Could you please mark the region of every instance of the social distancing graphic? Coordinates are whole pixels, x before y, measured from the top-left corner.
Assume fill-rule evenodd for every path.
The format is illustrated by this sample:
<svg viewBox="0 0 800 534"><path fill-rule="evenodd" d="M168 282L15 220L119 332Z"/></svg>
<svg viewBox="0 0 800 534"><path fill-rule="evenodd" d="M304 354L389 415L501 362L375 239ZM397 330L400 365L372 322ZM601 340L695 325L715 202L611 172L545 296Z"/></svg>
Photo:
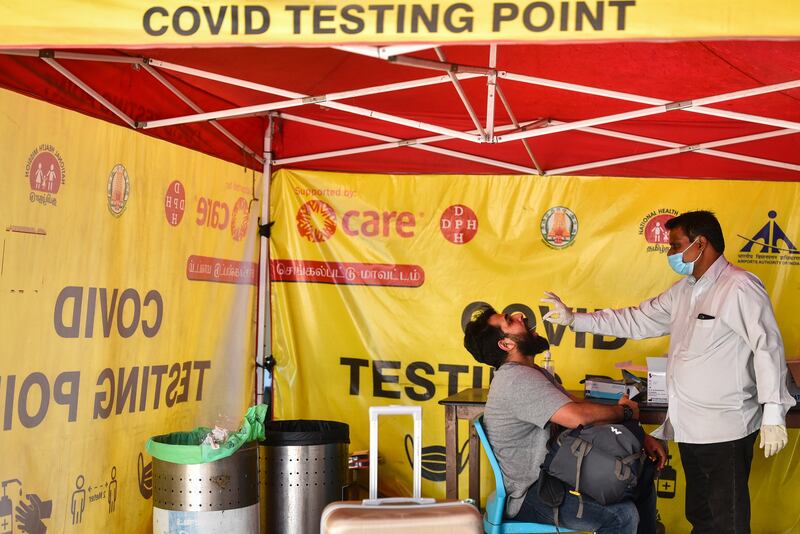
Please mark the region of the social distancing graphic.
<svg viewBox="0 0 800 534"><path fill-rule="evenodd" d="M489 386L491 369L474 361L462 346L462 325L483 302L507 313L522 312L551 343L555 369L568 389L581 389L580 381L586 373L621 376L614 364L623 360L646 366L645 356L660 356L667 352L668 338L638 341L573 332L569 328L541 322L550 307L539 301L546 290L556 291L569 305L581 310L634 305L665 290L678 279L667 264L665 222L681 212L707 208L717 213L725 233L727 259L759 275L769 291L789 356L800 357L800 325L797 321L800 271L794 244L800 242L800 183L614 178L505 176L393 176L281 170L273 176L271 258L277 417L341 420L350 424L352 451L369 448L367 408L372 405L405 404L423 406L423 493L444 498L444 408L437 402L465 388ZM751 480L754 533L800 531L799 432L791 428L788 449L768 460L756 449ZM410 421L381 427L380 444L382 489L388 494L410 494ZM684 516L685 481L677 446L670 444L671 461L658 480L658 508L669 532L688 532ZM467 497L466 443L468 424L461 420L456 454L461 480L461 498ZM487 495L495 485L484 462L482 492ZM363 282L377 264L392 275ZM414 284L400 276L410 265L421 276ZM359 275L348 279L346 267Z"/></svg>
<svg viewBox="0 0 800 534"><path fill-rule="evenodd" d="M256 291L256 214L249 211L253 176L242 168L124 129L5 91L0 92L0 137L3 141L0 252L0 362L0 532L148 532L152 519L152 464L143 443L153 435L228 422L238 424L253 396L255 327L252 320Z"/></svg>

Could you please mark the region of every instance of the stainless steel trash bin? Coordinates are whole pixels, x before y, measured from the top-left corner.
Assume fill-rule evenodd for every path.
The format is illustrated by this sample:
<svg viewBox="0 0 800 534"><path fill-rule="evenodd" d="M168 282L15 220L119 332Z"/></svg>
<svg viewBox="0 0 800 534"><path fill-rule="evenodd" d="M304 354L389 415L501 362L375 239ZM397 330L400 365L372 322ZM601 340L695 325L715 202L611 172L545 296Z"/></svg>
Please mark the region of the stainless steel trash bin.
<svg viewBox="0 0 800 534"><path fill-rule="evenodd" d="M263 466L259 469L266 482L262 503L265 508L267 534L318 534L322 511L327 504L343 499L342 493L347 481L347 461L349 438L349 425L340 422L312 420L293 420L289 421L274 421L266 423L265 433L266 439L261 444L265 449Z"/></svg>
<svg viewBox="0 0 800 534"><path fill-rule="evenodd" d="M229 457L205 464L176 464L153 458L153 534L170 534L178 532L189 532L203 534L214 534L231 533L258 534L259 511L257 445L252 443L245 446Z"/></svg>

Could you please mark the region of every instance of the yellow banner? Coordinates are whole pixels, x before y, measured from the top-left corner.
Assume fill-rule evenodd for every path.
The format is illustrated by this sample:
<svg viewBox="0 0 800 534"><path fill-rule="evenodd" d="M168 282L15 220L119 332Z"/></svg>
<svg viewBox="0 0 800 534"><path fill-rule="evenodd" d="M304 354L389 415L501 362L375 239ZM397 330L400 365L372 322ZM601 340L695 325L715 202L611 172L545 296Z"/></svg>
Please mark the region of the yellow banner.
<svg viewBox="0 0 800 534"><path fill-rule="evenodd" d="M429 43L584 41L632 39L765 38L797 37L800 4L791 0L615 0L586 1L581 0L493 1L472 0L371 2L362 0L333 0L322 3L314 1L256 0L250 2L157 0L146 2L127 0L99 2L83 0L44 0L37 2L17 0L0 4L0 47L82 47L171 46L268 45Z"/></svg>
<svg viewBox="0 0 800 534"><path fill-rule="evenodd" d="M255 271L255 218L250 212L251 174L234 165L6 91L0 91L0 137L2 141L0 219L3 230L0 276L0 478L0 531L7 532L148 532L151 527L152 470L144 445L149 436L214 424L236 428L253 397Z"/></svg>
<svg viewBox="0 0 800 534"><path fill-rule="evenodd" d="M489 302L499 310L523 309L551 341L556 370L569 390L582 388L578 381L587 373L620 376L613 363L628 360L645 366L645 357L665 354L668 338L634 341L578 333L540 321L547 308L538 301L545 290L554 290L571 306L587 309L635 304L666 289L677 278L666 263L665 221L681 212L702 208L716 211L725 233L727 259L759 275L770 292L789 356L800 355L800 325L795 319L800 309L795 290L800 282L800 214L796 208L800 195L799 183L574 177L499 176L393 176L281 170L274 175L271 197L274 225L271 241L277 418L336 419L351 424L352 450L368 449L368 405L419 404L423 406L424 495L444 498L444 408L437 402L465 388L489 386L490 368L477 364L462 346L461 320L480 302ZM790 447L775 458L766 461L757 450L751 481L754 532L788 532L798 528L800 479L789 475L797 470L798 434L792 429ZM410 491L411 421L385 425L381 432L382 488L391 495ZM675 445L669 477L662 480L659 507L669 532L689 531L683 513L684 479ZM458 447L462 497L466 497L466 426L462 423ZM494 483L488 474L482 483L485 496ZM777 502L792 513L771 514Z"/></svg>

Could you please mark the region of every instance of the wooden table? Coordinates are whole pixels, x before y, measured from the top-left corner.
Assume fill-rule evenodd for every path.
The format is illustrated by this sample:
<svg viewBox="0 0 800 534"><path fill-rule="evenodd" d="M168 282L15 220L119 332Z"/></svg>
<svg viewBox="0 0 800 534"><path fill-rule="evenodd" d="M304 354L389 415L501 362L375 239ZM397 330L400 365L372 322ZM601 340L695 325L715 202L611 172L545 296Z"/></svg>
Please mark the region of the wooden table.
<svg viewBox="0 0 800 534"><path fill-rule="evenodd" d="M438 402L445 407L446 489L446 498L458 500L459 496L458 469L458 421L462 419L471 421L483 413L488 394L488 388L469 388ZM468 466L469 472L469 498L480 504L480 443L473 425L469 424ZM649 405L645 402L639 402L641 424L662 424L665 418L667 409L665 404ZM786 420L788 428L800 428L800 406L796 406L789 411ZM568 391L577 398L583 398L583 391Z"/></svg>

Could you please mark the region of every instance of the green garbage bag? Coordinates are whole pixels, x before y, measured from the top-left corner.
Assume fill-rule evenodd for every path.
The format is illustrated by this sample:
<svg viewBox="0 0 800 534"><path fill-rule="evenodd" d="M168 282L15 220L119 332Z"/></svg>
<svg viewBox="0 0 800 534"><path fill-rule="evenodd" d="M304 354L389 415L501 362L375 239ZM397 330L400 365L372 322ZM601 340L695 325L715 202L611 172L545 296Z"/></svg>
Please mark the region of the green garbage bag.
<svg viewBox="0 0 800 534"><path fill-rule="evenodd" d="M237 432L229 434L227 440L216 448L202 442L211 429L206 427L199 427L189 432L176 432L162 435L154 436L147 441L145 448L150 455L160 460L178 464L194 464L207 463L231 456L247 442L255 440L263 440L265 436L264 421L267 410L267 405L261 404L250 407L247 411L241 427Z"/></svg>

